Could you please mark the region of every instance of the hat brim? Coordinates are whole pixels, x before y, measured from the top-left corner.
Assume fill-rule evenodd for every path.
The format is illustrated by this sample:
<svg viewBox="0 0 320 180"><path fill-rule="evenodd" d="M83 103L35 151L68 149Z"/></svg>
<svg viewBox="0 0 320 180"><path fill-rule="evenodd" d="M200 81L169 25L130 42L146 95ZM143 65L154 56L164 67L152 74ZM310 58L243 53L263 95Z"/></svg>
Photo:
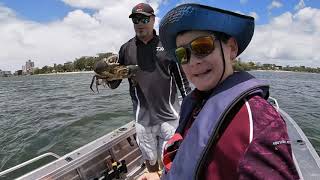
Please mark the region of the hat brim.
<svg viewBox="0 0 320 180"><path fill-rule="evenodd" d="M141 12L135 12L137 13L133 13L129 15L129 18L131 18L139 14L141 14L146 16L150 16L155 15L153 13Z"/></svg>
<svg viewBox="0 0 320 180"><path fill-rule="evenodd" d="M237 42L238 46L238 56L245 50L252 38L254 31L254 18L252 17L239 14L233 12L211 7L198 4L184 4L179 6L178 6L167 13L161 21L160 24L159 35L163 46L168 52L168 53L174 57L174 52L176 48L176 37L179 32L195 30L204 30L209 31L222 32L231 36L235 38Z"/></svg>

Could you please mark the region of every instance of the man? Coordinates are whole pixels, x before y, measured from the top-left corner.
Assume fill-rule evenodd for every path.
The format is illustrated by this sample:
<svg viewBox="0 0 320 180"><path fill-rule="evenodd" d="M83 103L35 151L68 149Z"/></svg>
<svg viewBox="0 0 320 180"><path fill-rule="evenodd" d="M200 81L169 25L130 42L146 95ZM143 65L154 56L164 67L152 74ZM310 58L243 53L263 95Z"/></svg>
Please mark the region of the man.
<svg viewBox="0 0 320 180"><path fill-rule="evenodd" d="M161 178L166 180L187 179L221 180L252 179L299 179L294 162L286 125L280 114L267 101L269 93L269 86L246 72L234 72L232 65L236 57L240 55L247 47L251 40L254 30L254 18L217 8L196 4L184 4L174 8L165 15L160 24L160 36L164 47L181 65L188 79L196 88L182 101L179 126L173 138L169 140L164 151L164 162L166 171ZM159 175L155 173L149 173L142 176L140 180L160 179Z"/></svg>
<svg viewBox="0 0 320 180"><path fill-rule="evenodd" d="M168 58L164 50L154 29L155 17L153 8L149 5L144 3L140 3L133 8L130 17L134 25L136 36L120 47L119 56L119 64L126 65L138 65L141 70L136 73L134 77L129 78L129 89L132 100L134 113L135 113L136 124L137 142L142 152L143 157L145 158L147 167L150 173L159 171L158 159L162 156L162 150L165 143L173 135L178 124L180 106L178 101L178 97L176 84L177 84L183 98L191 90L183 72L179 65ZM108 86L113 89L118 87L122 80L108 82Z"/></svg>

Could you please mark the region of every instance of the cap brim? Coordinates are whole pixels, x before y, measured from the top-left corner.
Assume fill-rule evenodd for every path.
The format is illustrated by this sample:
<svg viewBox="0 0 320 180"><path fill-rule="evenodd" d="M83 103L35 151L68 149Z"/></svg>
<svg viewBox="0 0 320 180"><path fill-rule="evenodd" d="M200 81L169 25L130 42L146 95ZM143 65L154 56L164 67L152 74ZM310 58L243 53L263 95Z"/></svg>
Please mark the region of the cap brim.
<svg viewBox="0 0 320 180"><path fill-rule="evenodd" d="M144 12L135 12L137 13L133 13L128 17L130 18L134 17L136 15L141 14L147 16L151 16L155 14Z"/></svg>

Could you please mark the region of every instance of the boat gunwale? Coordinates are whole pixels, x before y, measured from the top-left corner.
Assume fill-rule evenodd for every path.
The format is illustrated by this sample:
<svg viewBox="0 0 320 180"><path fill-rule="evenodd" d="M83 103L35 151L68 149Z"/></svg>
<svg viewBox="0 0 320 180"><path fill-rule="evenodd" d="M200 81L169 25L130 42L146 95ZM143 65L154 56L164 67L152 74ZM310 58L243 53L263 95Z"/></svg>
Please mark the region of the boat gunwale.
<svg viewBox="0 0 320 180"><path fill-rule="evenodd" d="M320 158L318 154L309 140L305 134L299 126L285 111L280 108L279 109L280 113L284 115L292 124L303 140L309 151L316 163L319 169L320 169Z"/></svg>
<svg viewBox="0 0 320 180"><path fill-rule="evenodd" d="M122 136L127 136L129 137L135 134L134 123L135 122L131 121L130 122L120 127L97 139L82 146L63 156L58 159L36 169L28 173L17 178L18 179L25 179L29 177L42 179L47 177L56 178L62 175L63 173L73 171L71 170L76 170L82 165L89 161L98 154L107 151L114 145L115 145L123 140ZM35 177L31 175L39 175L42 173L47 173L44 175L39 176ZM66 159L70 157L73 159L69 163ZM127 128L124 131L123 128Z"/></svg>

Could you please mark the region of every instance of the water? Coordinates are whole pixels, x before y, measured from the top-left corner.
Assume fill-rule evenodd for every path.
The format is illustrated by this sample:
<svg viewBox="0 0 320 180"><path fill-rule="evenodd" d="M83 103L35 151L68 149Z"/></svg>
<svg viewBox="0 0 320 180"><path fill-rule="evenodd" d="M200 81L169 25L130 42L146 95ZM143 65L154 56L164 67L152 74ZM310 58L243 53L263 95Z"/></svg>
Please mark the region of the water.
<svg viewBox="0 0 320 180"><path fill-rule="evenodd" d="M318 153L320 155L320 80L320 74L309 73L287 72L269 72L254 71L250 72L258 78L268 81L271 86L270 92L271 96L277 99L280 107L284 110L294 119L304 132Z"/></svg>
<svg viewBox="0 0 320 180"><path fill-rule="evenodd" d="M91 73L85 73L81 74L56 75L44 76L33 76L2 78L0 80L0 169L3 170L44 153L49 151L54 152L59 155L63 155L99 137L128 122L132 119L131 101L129 97L127 80L123 82L118 89L112 90L101 87L100 94L94 94L89 88L93 74Z"/></svg>
<svg viewBox="0 0 320 180"><path fill-rule="evenodd" d="M101 87L100 94L96 94L92 93L89 87L93 73L82 73L80 74L54 75L46 76L32 76L0 78L0 171L1 171L42 154L48 151L63 155L101 136L126 123L133 119L131 100L129 96L127 80L123 81L119 88L112 90ZM299 73L287 72L269 72L253 71L252 74L261 79L267 80L271 85L271 96L277 98L281 108L285 110L301 127L319 153L320 151L320 96L320 74Z"/></svg>

